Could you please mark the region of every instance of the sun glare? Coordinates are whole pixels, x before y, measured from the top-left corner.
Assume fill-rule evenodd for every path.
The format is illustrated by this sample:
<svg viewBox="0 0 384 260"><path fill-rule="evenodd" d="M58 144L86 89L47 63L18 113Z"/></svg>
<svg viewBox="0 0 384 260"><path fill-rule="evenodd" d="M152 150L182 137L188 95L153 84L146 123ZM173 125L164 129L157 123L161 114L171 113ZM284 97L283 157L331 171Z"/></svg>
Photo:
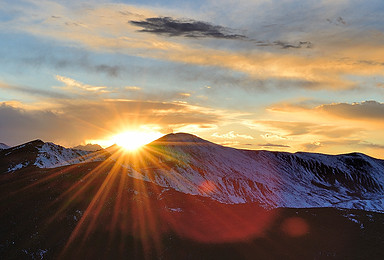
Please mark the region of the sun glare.
<svg viewBox="0 0 384 260"><path fill-rule="evenodd" d="M136 150L144 145L145 145L161 137L162 135L161 133L157 132L146 132L130 131L126 131L113 136L112 139L113 143L114 143L124 148L125 150L132 151Z"/></svg>

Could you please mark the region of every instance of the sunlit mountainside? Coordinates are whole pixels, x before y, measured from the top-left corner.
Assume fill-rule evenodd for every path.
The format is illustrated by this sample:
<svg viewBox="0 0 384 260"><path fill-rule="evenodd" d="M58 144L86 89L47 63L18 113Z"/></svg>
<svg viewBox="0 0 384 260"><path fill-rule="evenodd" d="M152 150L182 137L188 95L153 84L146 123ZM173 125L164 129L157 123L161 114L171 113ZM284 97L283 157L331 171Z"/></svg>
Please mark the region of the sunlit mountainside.
<svg viewBox="0 0 384 260"><path fill-rule="evenodd" d="M1 161L2 171L6 173L12 173L19 169L26 167L51 168L87 162L101 161L105 164L113 164L115 168L121 168L127 176L151 182L164 187L173 188L184 193L206 196L218 201L231 204L250 202L257 202L265 208L288 207L337 207L384 211L383 201L384 193L384 161L367 156L363 154L355 153L336 156L310 153L297 153L293 154L280 152L242 150L221 146L204 140L196 136L183 133L167 135L153 142L136 152L126 152L116 146L94 152L66 148L39 140L34 141L2 151Z"/></svg>
<svg viewBox="0 0 384 260"><path fill-rule="evenodd" d="M91 258L108 259L114 258L193 259L253 259L257 258L280 259L319 259L333 257L338 259L369 258L382 258L384 254L380 249L384 241L384 161L358 153L331 155L308 153L291 153L234 149L218 145L189 134L177 133L164 136L134 152L129 152L115 146L95 151L71 149L37 140L15 147L4 146L0 151L0 258L65 259Z"/></svg>

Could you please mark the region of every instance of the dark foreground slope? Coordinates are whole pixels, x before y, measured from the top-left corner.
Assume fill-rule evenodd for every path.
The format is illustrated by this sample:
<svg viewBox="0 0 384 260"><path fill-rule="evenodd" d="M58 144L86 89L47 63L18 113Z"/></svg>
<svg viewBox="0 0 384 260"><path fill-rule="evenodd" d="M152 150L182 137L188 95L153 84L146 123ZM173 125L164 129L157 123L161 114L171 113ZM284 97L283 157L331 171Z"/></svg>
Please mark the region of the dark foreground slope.
<svg viewBox="0 0 384 260"><path fill-rule="evenodd" d="M52 169L24 168L10 174L0 176L0 259L158 259L335 259L384 259L384 214L356 210L341 210L334 208L295 209L285 208L266 210L255 203L237 204L223 204L205 197L189 195L145 181L132 178L127 175L126 169L111 161L79 164Z"/></svg>

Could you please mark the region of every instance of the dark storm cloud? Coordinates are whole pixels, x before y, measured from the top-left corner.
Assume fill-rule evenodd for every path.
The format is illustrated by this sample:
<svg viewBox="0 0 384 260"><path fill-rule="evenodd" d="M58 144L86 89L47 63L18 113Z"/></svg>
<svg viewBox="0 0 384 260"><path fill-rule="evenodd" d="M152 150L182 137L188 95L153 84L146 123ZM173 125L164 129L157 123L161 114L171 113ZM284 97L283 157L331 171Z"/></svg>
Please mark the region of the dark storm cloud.
<svg viewBox="0 0 384 260"><path fill-rule="evenodd" d="M144 28L139 32L146 32L158 34L164 34L170 36L180 36L198 38L209 38L232 39L246 39L247 37L243 35L239 34L233 34L230 29L222 26L214 25L205 22L188 19L174 19L170 17L155 17L151 18L148 18L142 21L130 21L130 23L139 27Z"/></svg>

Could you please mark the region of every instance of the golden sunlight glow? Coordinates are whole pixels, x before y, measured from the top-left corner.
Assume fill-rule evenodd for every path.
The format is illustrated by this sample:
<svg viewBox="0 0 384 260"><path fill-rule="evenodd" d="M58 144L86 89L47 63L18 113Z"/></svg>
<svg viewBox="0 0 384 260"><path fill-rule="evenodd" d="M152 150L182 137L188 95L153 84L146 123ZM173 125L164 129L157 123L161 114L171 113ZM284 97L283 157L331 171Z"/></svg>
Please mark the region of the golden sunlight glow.
<svg viewBox="0 0 384 260"><path fill-rule="evenodd" d="M147 144L164 135L158 132L148 132L130 131L126 131L113 136L111 139L112 142L120 146L129 151L133 151L141 147L142 146Z"/></svg>

